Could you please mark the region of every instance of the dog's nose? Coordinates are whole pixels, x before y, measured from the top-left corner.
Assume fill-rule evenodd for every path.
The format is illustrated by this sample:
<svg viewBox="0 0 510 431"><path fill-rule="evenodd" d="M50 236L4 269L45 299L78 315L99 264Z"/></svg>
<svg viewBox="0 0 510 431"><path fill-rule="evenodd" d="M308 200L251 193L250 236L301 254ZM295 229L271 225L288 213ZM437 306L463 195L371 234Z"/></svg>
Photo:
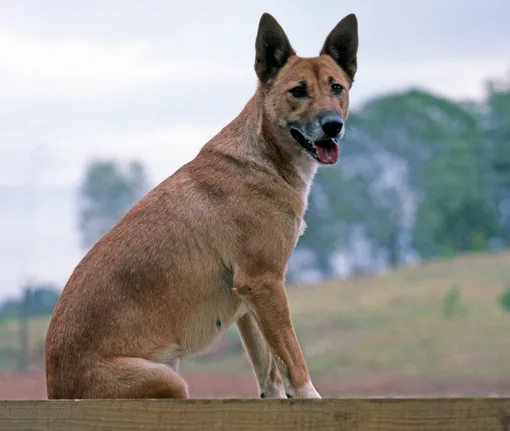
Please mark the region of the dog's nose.
<svg viewBox="0 0 510 431"><path fill-rule="evenodd" d="M329 138L333 138L337 136L341 131L343 127L343 122L341 117L337 114L328 114L321 118L321 126L324 132Z"/></svg>

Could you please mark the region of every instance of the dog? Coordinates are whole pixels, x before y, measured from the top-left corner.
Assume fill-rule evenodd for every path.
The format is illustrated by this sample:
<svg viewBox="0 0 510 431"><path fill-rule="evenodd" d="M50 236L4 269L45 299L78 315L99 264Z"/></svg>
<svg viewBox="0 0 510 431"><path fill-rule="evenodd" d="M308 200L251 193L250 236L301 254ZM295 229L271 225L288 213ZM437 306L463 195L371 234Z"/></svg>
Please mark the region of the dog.
<svg viewBox="0 0 510 431"><path fill-rule="evenodd" d="M74 269L55 307L46 336L44 357L48 399L190 398L187 383L178 372L180 359L202 352L228 327L235 324L250 362L261 398L322 398L313 384L293 326L284 283L288 261L306 225L303 219L314 175L320 165L333 165L339 158L339 141L343 136L349 108L349 94L357 70L358 24L355 14L346 15L328 35L318 56L311 58L300 57L295 52L282 28L272 15L265 13L260 18L255 44L256 91L239 114L202 147L196 157L169 176L135 204L88 252Z"/></svg>

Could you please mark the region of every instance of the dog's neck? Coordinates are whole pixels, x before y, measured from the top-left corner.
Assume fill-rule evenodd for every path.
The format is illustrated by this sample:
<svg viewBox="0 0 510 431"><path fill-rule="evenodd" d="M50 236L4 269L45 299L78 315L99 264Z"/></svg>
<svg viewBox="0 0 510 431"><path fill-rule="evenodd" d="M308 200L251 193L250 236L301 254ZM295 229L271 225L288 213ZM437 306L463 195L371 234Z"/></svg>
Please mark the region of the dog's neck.
<svg viewBox="0 0 510 431"><path fill-rule="evenodd" d="M220 131L217 136L208 143L207 147L216 149L251 165L270 171L283 179L302 196L306 204L312 183L318 167L317 163L296 145L292 142L282 144L276 127L272 127L264 113L262 96L258 90L237 117Z"/></svg>

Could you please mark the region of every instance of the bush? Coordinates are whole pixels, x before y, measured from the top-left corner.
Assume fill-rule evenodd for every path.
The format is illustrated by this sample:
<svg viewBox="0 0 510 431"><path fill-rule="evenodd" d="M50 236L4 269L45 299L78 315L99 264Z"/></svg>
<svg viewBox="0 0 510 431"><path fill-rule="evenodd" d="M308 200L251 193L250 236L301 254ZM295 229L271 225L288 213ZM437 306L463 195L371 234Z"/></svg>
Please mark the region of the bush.
<svg viewBox="0 0 510 431"><path fill-rule="evenodd" d="M443 317L448 318L452 318L456 316L464 316L467 312L466 306L462 303L462 299L460 291L457 287L453 287L448 291L443 300Z"/></svg>
<svg viewBox="0 0 510 431"><path fill-rule="evenodd" d="M503 311L510 313L510 286L509 286L499 295L498 300Z"/></svg>

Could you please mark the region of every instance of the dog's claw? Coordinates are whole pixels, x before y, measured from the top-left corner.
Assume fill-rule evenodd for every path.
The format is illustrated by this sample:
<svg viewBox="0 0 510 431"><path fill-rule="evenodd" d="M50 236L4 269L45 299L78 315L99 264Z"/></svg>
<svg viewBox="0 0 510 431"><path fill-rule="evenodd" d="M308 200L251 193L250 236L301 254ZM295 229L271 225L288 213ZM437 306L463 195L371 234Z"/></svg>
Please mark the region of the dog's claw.
<svg viewBox="0 0 510 431"><path fill-rule="evenodd" d="M265 393L261 393L260 396L260 398L265 398Z"/></svg>
<svg viewBox="0 0 510 431"><path fill-rule="evenodd" d="M288 399L294 398L290 395L288 394L286 394L286 395Z"/></svg>

